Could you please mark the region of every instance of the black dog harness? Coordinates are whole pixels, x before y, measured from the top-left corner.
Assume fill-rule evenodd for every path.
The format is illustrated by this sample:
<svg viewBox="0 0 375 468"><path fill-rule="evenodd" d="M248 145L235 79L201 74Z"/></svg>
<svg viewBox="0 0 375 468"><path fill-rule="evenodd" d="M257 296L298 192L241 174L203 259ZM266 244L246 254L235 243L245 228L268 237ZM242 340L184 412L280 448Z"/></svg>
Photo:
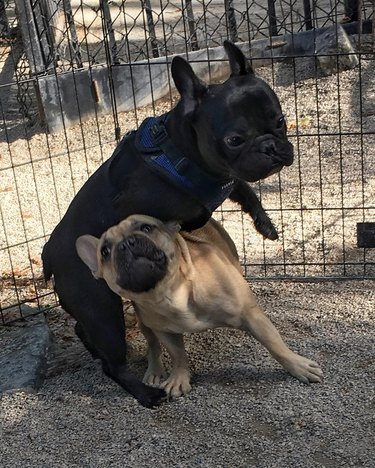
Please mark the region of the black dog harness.
<svg viewBox="0 0 375 468"><path fill-rule="evenodd" d="M179 189L181 189L197 200L211 213L228 197L234 188L234 180L230 180L225 183L221 183L179 152L170 139L165 126L166 115L159 117L152 117L145 119L136 133L135 146L148 166Z"/></svg>

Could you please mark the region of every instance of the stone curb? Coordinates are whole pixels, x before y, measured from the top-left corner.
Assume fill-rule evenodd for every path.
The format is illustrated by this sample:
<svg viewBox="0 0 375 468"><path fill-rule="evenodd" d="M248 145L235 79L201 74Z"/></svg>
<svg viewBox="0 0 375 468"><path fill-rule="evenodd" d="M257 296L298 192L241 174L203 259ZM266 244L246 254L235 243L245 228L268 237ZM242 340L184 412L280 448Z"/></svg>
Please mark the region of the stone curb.
<svg viewBox="0 0 375 468"><path fill-rule="evenodd" d="M19 391L32 392L38 389L45 379L47 368L47 357L51 339L51 333L47 323L43 314L34 316L29 315L23 322L13 325L0 328L0 342L2 343L0 347L0 393L13 392ZM28 314L35 313L34 309L29 308Z"/></svg>

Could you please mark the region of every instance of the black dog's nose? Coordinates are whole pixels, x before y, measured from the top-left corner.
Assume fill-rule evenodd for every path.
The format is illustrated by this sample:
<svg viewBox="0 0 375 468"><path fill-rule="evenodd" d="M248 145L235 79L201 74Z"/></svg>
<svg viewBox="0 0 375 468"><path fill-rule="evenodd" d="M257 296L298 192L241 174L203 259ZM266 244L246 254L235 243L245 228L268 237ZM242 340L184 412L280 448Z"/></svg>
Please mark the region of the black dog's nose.
<svg viewBox="0 0 375 468"><path fill-rule="evenodd" d="M266 140L261 143L261 151L266 154L273 155L275 152L276 154L276 145L274 141L272 140Z"/></svg>

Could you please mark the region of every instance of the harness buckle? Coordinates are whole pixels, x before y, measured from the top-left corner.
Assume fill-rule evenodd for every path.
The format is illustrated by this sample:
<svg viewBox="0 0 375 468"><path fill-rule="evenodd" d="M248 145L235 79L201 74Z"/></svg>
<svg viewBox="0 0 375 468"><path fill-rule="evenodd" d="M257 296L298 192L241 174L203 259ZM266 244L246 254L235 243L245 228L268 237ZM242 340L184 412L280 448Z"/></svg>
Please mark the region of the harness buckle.
<svg viewBox="0 0 375 468"><path fill-rule="evenodd" d="M151 132L154 142L158 145L163 142L169 138L168 134L164 125L160 123L155 123L151 128Z"/></svg>

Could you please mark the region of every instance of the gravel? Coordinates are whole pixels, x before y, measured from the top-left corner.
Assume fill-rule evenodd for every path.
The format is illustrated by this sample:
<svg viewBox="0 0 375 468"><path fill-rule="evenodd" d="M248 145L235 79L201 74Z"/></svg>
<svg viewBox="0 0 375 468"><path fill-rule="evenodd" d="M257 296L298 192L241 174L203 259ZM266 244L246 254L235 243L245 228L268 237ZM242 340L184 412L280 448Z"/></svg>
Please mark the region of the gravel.
<svg viewBox="0 0 375 468"><path fill-rule="evenodd" d="M130 466L223 467L349 467L372 467L375 462L375 381L375 295L372 281L308 283L271 282L254 284L253 288L261 303L292 349L320 362L325 374L323 383L306 386L289 376L255 340L238 331L225 329L187 336L186 342L193 372L193 388L190 394L177 400L165 403L155 410L146 410L118 386L102 374L99 364L82 351L79 367L74 360L52 373L38 393L34 394L19 393L3 396L0 401L0 456L3 467L55 466L68 467ZM71 320L59 309L48 316L56 337L55 348L69 355L69 348L79 355L80 344L73 337ZM141 376L145 369L145 342L134 326L130 326L130 344L129 357L133 371Z"/></svg>

